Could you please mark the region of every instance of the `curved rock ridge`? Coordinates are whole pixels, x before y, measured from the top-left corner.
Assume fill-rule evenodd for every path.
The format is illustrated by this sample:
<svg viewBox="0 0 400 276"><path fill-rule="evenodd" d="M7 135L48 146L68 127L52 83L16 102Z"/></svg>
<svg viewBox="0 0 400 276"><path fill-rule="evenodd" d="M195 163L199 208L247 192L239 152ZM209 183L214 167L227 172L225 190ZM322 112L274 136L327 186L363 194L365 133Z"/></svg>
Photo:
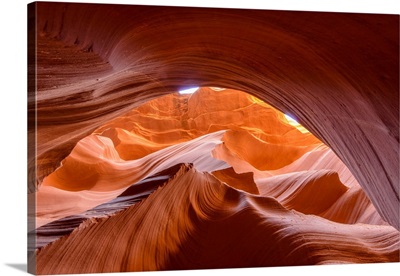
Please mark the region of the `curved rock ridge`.
<svg viewBox="0 0 400 276"><path fill-rule="evenodd" d="M359 190L359 186L344 164L325 146L309 133L303 133L288 123L284 115L262 101L243 92L227 89L217 93L209 88L201 88L195 94L188 96L173 94L149 102L107 123L98 129L91 135L81 140L57 170L45 178L37 194L37 226L68 216L80 213L110 200L133 183L169 167L182 162L194 163L198 170L211 172L222 181L232 186L248 192L258 194L259 189L271 189L271 185L281 186L296 201L304 201L302 206L295 204L289 208L308 213L306 204L312 200L315 190L337 186L340 181L329 178L325 172L319 172L320 169L335 169L345 184ZM365 210L361 208L355 209L350 206L336 219L336 211L327 212L327 217L335 221L350 223L362 222L366 223L385 224L361 190L357 194L364 203L355 206L368 206ZM304 170L318 170L314 175L321 174L323 180L314 185L305 173L297 175L297 188L291 187L293 181L285 174ZM339 199L335 195L323 190L325 195L315 207L320 212L311 212L319 215ZM218 153L221 147L226 149L232 157L225 158ZM314 188L307 198L297 192L309 189L310 185ZM283 175L275 180L266 179L274 175ZM281 199L275 192L269 195ZM200 108L200 104L206 105L205 111ZM326 209L320 206L324 201ZM340 202L348 202L343 197ZM251 173L247 177L242 173ZM234 98L233 102L225 100ZM230 164L234 168L227 169Z"/></svg>
<svg viewBox="0 0 400 276"><path fill-rule="evenodd" d="M28 251L32 252L36 249L41 248L70 233L88 219L92 220L96 218L110 216L135 204L141 201L175 175L181 167L181 163L172 167L167 169L146 178L132 185L115 198L105 203L99 205L91 209L79 214L66 217L49 223L38 228L34 231L27 234L31 236L35 234L35 244L29 244Z"/></svg>
<svg viewBox="0 0 400 276"><path fill-rule="evenodd" d="M219 131L182 143L168 147L136 160L126 161L121 159L113 146L112 141L108 138L96 135L91 135L81 140L57 170L45 178L39 190L36 194L37 200L37 214L36 221L37 227L66 216L77 214L113 199L131 185L145 178L182 162L195 164L202 171L213 171L229 167L225 162L212 157L211 152L217 144L221 143L221 137L225 131Z"/></svg>
<svg viewBox="0 0 400 276"><path fill-rule="evenodd" d="M217 92L209 88L201 88L192 95L171 94L151 101L108 122L80 141L55 171L45 178L37 193L37 224L35 244L30 244L30 251L35 252L38 274L107 272L295 265L342 263L391 262L399 261L399 232L382 219L349 170L334 152L311 134L290 124L283 114L257 98L236 90L227 89ZM206 105L204 110L200 108L199 103Z"/></svg>
<svg viewBox="0 0 400 276"><path fill-rule="evenodd" d="M285 135L272 137L273 143L269 142L269 135L267 142L261 139L252 135L250 131L241 131L229 130L224 136L222 140L227 148L238 158L247 162L257 169L262 171L271 170L276 170L284 167L292 163L303 155L322 143L317 143L309 145L302 141L297 145L293 145L285 139Z"/></svg>
<svg viewBox="0 0 400 276"><path fill-rule="evenodd" d="M286 209L294 209L305 214L312 214L319 215L333 205L348 189L347 187L340 182L337 172L326 170L319 170L317 171L310 171L290 173L272 177L263 183L259 184L260 190L260 194L264 196L271 196L277 199Z"/></svg>
<svg viewBox="0 0 400 276"><path fill-rule="evenodd" d="M139 271L182 269L383 262L399 262L400 251L399 150L399 15L383 15L137 6L99 5L69 3L36 3L34 16L29 19L37 59L29 64L28 131L30 147L28 165L29 198L37 204L32 215L36 220L35 243L29 244L37 274ZM192 95L179 95L178 90L196 86L202 87ZM298 128L274 107L302 124Z"/></svg>
<svg viewBox="0 0 400 276"><path fill-rule="evenodd" d="M283 200L282 204L300 211L304 211L311 207L320 211L315 213L330 220L343 223L360 223L386 225L386 221L382 219L371 202L365 194L354 177L347 168L329 148L322 144L307 153L292 163L278 170L264 171L260 171L244 160L241 159L224 144L219 144L213 151L213 156L226 162L234 168L235 172L240 174L245 173L253 173L256 185L261 194L275 197L279 200ZM310 202L320 201L328 209L323 210L321 205L309 206ZM305 205L292 205L292 201L303 201ZM289 205L284 204L287 200ZM333 193L327 191L334 191Z"/></svg>
<svg viewBox="0 0 400 276"><path fill-rule="evenodd" d="M282 113L276 111L265 103L245 93L227 89L217 93L208 88L202 88L193 95L185 96L173 94L149 102L107 123L89 136L79 141L71 153L52 174L45 178L37 194L38 201L37 205L38 217L40 221L46 222L79 212L108 200L119 191L144 177L154 173L154 166L164 169L172 165L183 162L194 163L199 170L212 171L227 167L224 162L215 160L210 153L216 144L222 143L220 134L214 131L225 129L245 130L261 144L265 144L263 138L272 143L271 146L281 147L279 143L288 143L292 145L291 150L305 151L305 144L313 147L322 143L310 134L303 134L287 123ZM205 104L207 108L206 112L201 110L198 104ZM226 101L227 98L234 98L234 102ZM254 161L258 156L249 155ZM103 193L98 192L109 191L109 196ZM243 144L244 148L252 145ZM214 115L210 117L207 111ZM209 118L213 118L213 125Z"/></svg>
<svg viewBox="0 0 400 276"><path fill-rule="evenodd" d="M242 131L242 136L249 133L250 137L243 137L244 140L254 139L253 143L259 142L258 146L279 145L285 144L289 147L296 147L287 151L293 152L298 151L297 157L308 150L305 147L322 144L314 135L298 133L298 130L289 124L283 113L279 112L266 103L246 93L231 89L227 89L217 92L207 87L201 87L193 95L181 95L175 93L148 102L117 118L106 123L93 133L111 138L119 154L127 160L135 159L149 153L140 151L149 150L155 151L163 147L196 138L205 134L228 129ZM239 139L239 134L231 139Z"/></svg>
<svg viewBox="0 0 400 276"><path fill-rule="evenodd" d="M213 171L212 174L215 177L223 183L225 183L234 188L253 194L260 194L257 186L253 178L253 173L247 173L237 174L232 167L229 168L221 170Z"/></svg>
<svg viewBox="0 0 400 276"><path fill-rule="evenodd" d="M399 15L386 15L252 10L108 5L98 5L71 3L36 3L35 23L28 25L38 31L36 76L38 92L32 84L28 104L30 135L37 129L37 155L29 158L29 191L35 191L46 176L54 171L80 140L108 121L151 99L178 91L181 87L196 86L211 86L232 88L250 93L291 115L333 150L349 168L383 217L392 225L399 228L399 76Z"/></svg>
<svg viewBox="0 0 400 276"><path fill-rule="evenodd" d="M208 173L197 172L194 167L183 165L175 176L140 203L134 205L110 217L88 220L70 234L44 247L37 252L37 274L55 274L128 271L173 270L183 269L301 265L343 263L390 262L399 261L399 232L391 226L351 225L336 223L317 217L287 210L275 198L253 195L233 188L222 183Z"/></svg>

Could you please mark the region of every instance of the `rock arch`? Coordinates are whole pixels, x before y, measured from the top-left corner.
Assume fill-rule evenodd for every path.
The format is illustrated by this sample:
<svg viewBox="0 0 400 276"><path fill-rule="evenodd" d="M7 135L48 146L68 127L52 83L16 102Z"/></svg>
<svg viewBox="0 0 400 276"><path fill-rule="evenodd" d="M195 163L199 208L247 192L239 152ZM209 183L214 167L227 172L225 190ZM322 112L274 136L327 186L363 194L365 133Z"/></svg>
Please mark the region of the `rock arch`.
<svg viewBox="0 0 400 276"><path fill-rule="evenodd" d="M35 173L35 158L29 159L29 182L31 190L67 155L76 142L104 122L148 100L189 85L229 87L251 93L283 111L291 114L315 135L329 145L349 168L381 214L391 224L399 230L399 17L395 15L379 15L222 9L72 4L38 3L30 7L37 10L30 17L30 30L37 30L36 44L37 60L36 72L32 67L29 73L37 75L36 83L30 83L28 106L30 133L34 132L34 121L37 121L37 184ZM36 99L32 96L37 85Z"/></svg>

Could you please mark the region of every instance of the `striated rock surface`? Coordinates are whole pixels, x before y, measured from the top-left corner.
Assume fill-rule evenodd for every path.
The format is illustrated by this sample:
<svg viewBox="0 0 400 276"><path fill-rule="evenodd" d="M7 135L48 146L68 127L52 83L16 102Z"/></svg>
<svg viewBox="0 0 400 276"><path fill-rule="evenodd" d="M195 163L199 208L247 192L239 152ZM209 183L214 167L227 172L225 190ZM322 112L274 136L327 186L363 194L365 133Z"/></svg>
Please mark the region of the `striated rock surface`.
<svg viewBox="0 0 400 276"><path fill-rule="evenodd" d="M35 223L30 235L34 241L29 247L35 272L43 274L294 265L342 263L399 262L399 216L399 20L399 16L216 9L47 3L31 4L37 13L29 18L30 31L36 29L35 47L37 67L31 65L28 100L28 132L30 146L37 145L36 150L29 152L28 164L29 200L36 205L30 216ZM190 86L202 86L193 95L181 95L176 91ZM294 124L272 106L292 116L310 131Z"/></svg>
<svg viewBox="0 0 400 276"><path fill-rule="evenodd" d="M259 99L239 91L227 89L217 92L210 88L201 88L193 95L172 94L149 102L108 122L80 141L56 170L44 179L36 194L37 200L36 230L30 234L36 236L36 243L29 246L35 254L38 274L77 273L239 267L381 262L399 261L400 237L399 232L382 219L349 170L332 151L310 133L296 127L281 113Z"/></svg>
<svg viewBox="0 0 400 276"><path fill-rule="evenodd" d="M36 3L36 17L30 17L31 29L37 27L37 65L36 76L38 91L31 85L28 111L31 119L37 121L37 162L32 156L29 161L29 187L33 192L47 174L51 173L69 153L78 141L106 122L153 98L170 93L186 86L213 86L233 88L250 93L297 118L306 128L332 148L353 173L380 213L392 225L399 229L399 65L399 18L395 15L384 15L221 9L162 7L45 3ZM29 120L30 132L34 132L34 122Z"/></svg>
<svg viewBox="0 0 400 276"><path fill-rule="evenodd" d="M146 200L110 217L88 221L75 230L67 238L62 238L40 250L37 254L38 274L64 273L165 270L212 268L302 265L337 263L360 263L398 261L399 239L398 232L389 226L350 225L335 223L313 216L308 216L298 212L287 210L273 197L262 197L242 192L223 184L209 174L197 172L193 167L182 166L181 170L170 181L150 195Z"/></svg>

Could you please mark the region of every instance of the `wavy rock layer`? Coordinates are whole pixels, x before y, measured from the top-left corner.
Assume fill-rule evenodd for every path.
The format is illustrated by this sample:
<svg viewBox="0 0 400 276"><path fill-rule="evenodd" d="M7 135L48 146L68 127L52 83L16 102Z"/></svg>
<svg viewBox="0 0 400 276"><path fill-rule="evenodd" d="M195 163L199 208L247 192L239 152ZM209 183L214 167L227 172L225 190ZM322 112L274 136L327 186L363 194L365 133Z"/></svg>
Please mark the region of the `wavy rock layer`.
<svg viewBox="0 0 400 276"><path fill-rule="evenodd" d="M45 177L54 171L71 151L78 141L109 120L125 113L146 101L176 91L183 86L215 86L232 88L248 92L297 118L303 125L333 149L340 159L347 165L385 220L399 229L399 63L399 16L393 15L357 14L190 8L46 3L37 3L32 6L37 10L30 19L30 31L36 29L39 35L36 40L37 67L30 65L32 79L29 97L30 135L37 129L37 155L31 154L29 161L29 190L35 191Z"/></svg>
<svg viewBox="0 0 400 276"><path fill-rule="evenodd" d="M110 139L101 136L91 135L81 140L68 157L64 160L63 165L45 179L40 190L36 193L37 199L37 226L67 216L82 212L114 198L132 184L177 164L183 162L195 164L201 171L210 171L222 169L229 167L225 162L213 158L209 152L219 143L223 132L216 132L187 142L171 146L140 159L125 162L119 158L117 153L113 147Z"/></svg>
<svg viewBox="0 0 400 276"><path fill-rule="evenodd" d="M96 218L109 216L127 208L134 204L143 200L157 188L174 176L180 168L180 164L151 176L137 183L132 184L129 188L115 198L108 202L99 205L91 209L79 214L65 217L47 224L28 234L32 235L36 235L36 243L31 245L28 249L31 252L48 244L70 233L82 224L88 219L92 220Z"/></svg>
<svg viewBox="0 0 400 276"><path fill-rule="evenodd" d="M137 271L206 268L245 267L289 265L302 265L336 263L358 263L398 261L399 237L398 232L390 226L374 226L338 224L317 217L305 215L295 211L289 211L276 200L271 197L263 197L247 194L223 184L209 174L197 172L194 168L182 166L181 170L163 187L159 188L144 201L108 218L89 220L67 237L56 241L39 251L37 257L38 274L57 273L79 273L125 271Z"/></svg>
<svg viewBox="0 0 400 276"><path fill-rule="evenodd" d="M282 168L293 160L295 156L321 146L321 142L309 133L304 134L288 123L284 116L263 102L249 95L233 90L225 90L218 93L208 88L203 88L191 97L175 95L169 95L159 100L155 100L120 117L107 123L92 134L81 140L57 170L44 179L41 187L37 193L37 226L67 216L77 214L113 198L129 186L144 178L182 162L193 163L198 170L210 172L228 168L232 159L223 159L213 153L221 143L230 148L237 159L241 162L252 161L270 168ZM202 112L195 103L203 104L208 107ZM213 114L213 120L219 124L211 124L208 113ZM256 168L252 167L246 172L257 172ZM332 163L341 163L336 156ZM173 137L182 137L174 142ZM120 155L125 155L126 160L121 159ZM229 102L225 99L235 99ZM142 157L144 151L148 154ZM268 170L263 172L269 174Z"/></svg>
<svg viewBox="0 0 400 276"><path fill-rule="evenodd" d="M37 199L36 230L36 244L30 245L30 250L35 252L37 274L108 272L299 265L342 263L399 262L400 238L399 232L383 220L347 167L331 150L310 133L292 125L283 114L262 101L248 94L230 89L219 90L203 87L192 95L171 94L148 102L102 125L91 134L80 140L58 168L44 179L36 194Z"/></svg>

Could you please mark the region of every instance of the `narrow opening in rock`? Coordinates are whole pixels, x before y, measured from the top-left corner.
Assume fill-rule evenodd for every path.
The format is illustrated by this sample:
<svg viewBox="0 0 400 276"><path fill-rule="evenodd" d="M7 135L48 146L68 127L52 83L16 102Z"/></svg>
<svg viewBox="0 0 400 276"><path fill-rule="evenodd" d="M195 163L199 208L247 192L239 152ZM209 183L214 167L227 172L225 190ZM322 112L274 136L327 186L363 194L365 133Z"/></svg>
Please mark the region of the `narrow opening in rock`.
<svg viewBox="0 0 400 276"><path fill-rule="evenodd" d="M185 95L186 94L192 94L196 92L199 88L200 87L190 87L192 88L187 88L180 90L179 89L179 94Z"/></svg>

